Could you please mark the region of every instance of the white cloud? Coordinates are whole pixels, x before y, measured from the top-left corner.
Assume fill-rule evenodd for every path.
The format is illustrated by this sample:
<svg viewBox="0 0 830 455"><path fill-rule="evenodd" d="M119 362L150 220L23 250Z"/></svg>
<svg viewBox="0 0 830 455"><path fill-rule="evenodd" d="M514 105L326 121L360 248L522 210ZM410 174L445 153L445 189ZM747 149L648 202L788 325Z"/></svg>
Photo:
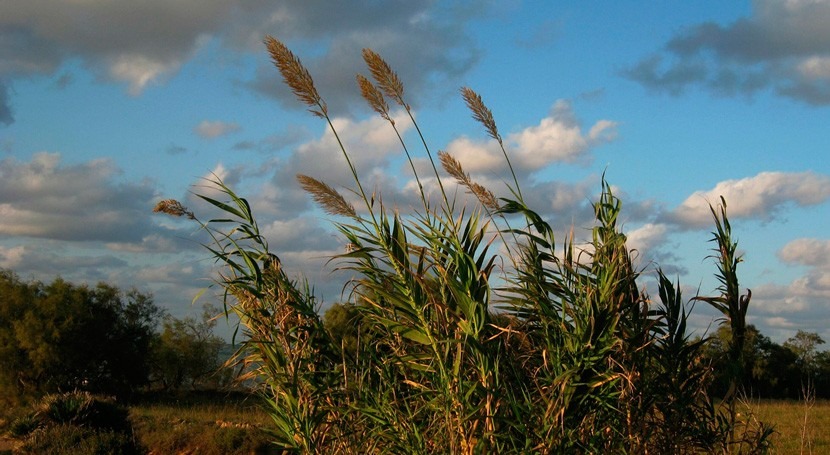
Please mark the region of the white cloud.
<svg viewBox="0 0 830 455"><path fill-rule="evenodd" d="M21 245L6 248L0 245L0 268L9 269L14 269L21 264L25 251L25 246Z"/></svg>
<svg viewBox="0 0 830 455"><path fill-rule="evenodd" d="M671 220L686 227L697 228L709 225L712 217L709 205L717 206L722 195L727 203L727 212L731 218L753 218L767 221L773 219L779 211L791 204L802 206L816 205L830 199L830 177L809 171L800 173L762 172L755 176L736 180L729 180L718 183L713 189L706 191L698 191L691 195L668 216Z"/></svg>
<svg viewBox="0 0 830 455"><path fill-rule="evenodd" d="M149 182L137 183L118 183L114 179L120 172L109 159L94 160L78 165L62 166L58 153L37 153L28 163L10 159L0 161L0 234L78 241L96 240L118 242L138 241L154 229L149 217L154 201L154 189Z"/></svg>
<svg viewBox="0 0 830 455"><path fill-rule="evenodd" d="M804 76L811 79L830 79L830 57L824 57L815 56L804 59L798 66L799 72Z"/></svg>
<svg viewBox="0 0 830 455"><path fill-rule="evenodd" d="M269 181L256 191L257 197L251 202L254 206L271 214L278 214L282 218L292 218L309 207L310 197L305 194L296 182L296 174L305 174L322 181L341 191L346 197L354 197L349 191L342 188L354 188L353 177L335 136L327 127L318 137L296 147L290 157L280 161L275 166L276 171ZM389 169L392 158L402 156L403 151L397 136L388 122L376 116L360 121L344 118L334 118L332 122L367 192L371 194L387 175L397 172ZM404 136L412 127L412 123L401 111L392 116L400 133ZM396 188L404 187L407 182L396 179Z"/></svg>
<svg viewBox="0 0 830 455"><path fill-rule="evenodd" d="M307 40L322 45L323 54L307 61L330 105L337 110L360 99L352 80L359 67L361 48L371 47L392 59L393 64L413 92L424 86L441 87L469 69L480 54L462 25L488 8L487 2L476 0L479 5L457 8L434 2L401 2L379 14L376 2L369 0L334 2L319 0L284 3L241 0L145 0L141 1L3 0L3 13L0 20L0 78L5 80L37 74L53 74L67 61L76 59L106 80L126 83L129 94L138 95L150 84L173 75L212 39L228 51L253 51L263 55L262 40L266 33L279 33L279 38L286 41ZM276 71L263 60L261 68L249 86L283 100L292 96L276 82ZM13 120L4 88L0 85L0 122L9 123Z"/></svg>
<svg viewBox="0 0 830 455"><path fill-rule="evenodd" d="M505 140L510 158L514 166L526 172L534 172L554 163L583 163L590 162L589 152L596 146L614 140L617 123L609 120L598 120L585 134L575 116L571 104L564 100L558 100L553 106L549 115L541 119L539 123L508 135ZM495 140L476 141L463 137L452 141L445 150L460 161L467 172L475 174L488 173L502 173L508 169L501 150Z"/></svg>
<svg viewBox="0 0 830 455"><path fill-rule="evenodd" d="M161 76L172 73L178 69L181 63L179 62L165 63L140 55L120 55L109 65L109 71L113 79L128 82L130 95L137 96L151 83L157 81Z"/></svg>
<svg viewBox="0 0 830 455"><path fill-rule="evenodd" d="M661 245L665 242L669 230L667 225L658 223L648 223L627 233L627 245L629 249L637 250L641 255L645 256L653 250Z"/></svg>
<svg viewBox="0 0 830 455"><path fill-rule="evenodd" d="M134 253L162 253L167 252L169 253L181 251L186 248L185 242L177 241L170 237L157 234L154 234L143 237L139 242L109 242L105 244L106 248L112 251Z"/></svg>
<svg viewBox="0 0 830 455"><path fill-rule="evenodd" d="M207 139L211 139L236 132L240 130L240 126L236 123L230 122L214 121L204 120L197 125L194 129L194 132L200 136Z"/></svg>
<svg viewBox="0 0 830 455"><path fill-rule="evenodd" d="M786 262L814 266L818 266L830 268L830 240L803 238L791 241L780 250L778 254L779 258Z"/></svg>

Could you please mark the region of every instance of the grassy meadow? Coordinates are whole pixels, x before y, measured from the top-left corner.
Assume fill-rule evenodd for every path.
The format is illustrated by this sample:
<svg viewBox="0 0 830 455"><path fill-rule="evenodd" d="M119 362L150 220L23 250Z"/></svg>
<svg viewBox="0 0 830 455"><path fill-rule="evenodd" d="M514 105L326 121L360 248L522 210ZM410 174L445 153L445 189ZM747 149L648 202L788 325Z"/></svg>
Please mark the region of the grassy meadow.
<svg viewBox="0 0 830 455"><path fill-rule="evenodd" d="M186 453L213 454L258 454L277 453L268 449L267 437L262 430L270 425L270 416L259 405L255 397L233 396L205 397L167 397L144 401L129 408L129 418L140 447L149 454ZM772 454L817 454L830 453L830 434L826 430L830 425L830 401L820 400L807 405L803 402L782 400L756 400L743 403L742 413L750 410L758 419L774 426L775 432L772 437ZM16 445L6 434L0 444L0 454L12 454Z"/></svg>
<svg viewBox="0 0 830 455"><path fill-rule="evenodd" d="M231 400L227 402L195 401L177 403L173 402L148 403L132 407L130 413L137 436L144 447L155 453L265 453L265 436L257 432L256 428L266 428L269 423L269 415L252 399L248 401ZM803 402L787 400L756 400L744 403L758 420L774 425L775 432L772 437L772 454L822 454L830 452L830 401L820 400L808 406ZM228 452L226 442L232 438L223 433L245 434L245 444ZM226 430L231 425L241 430Z"/></svg>
<svg viewBox="0 0 830 455"><path fill-rule="evenodd" d="M811 403L783 400L763 400L746 403L758 420L774 425L775 432L772 436L772 454L825 454L830 452L830 400L818 400Z"/></svg>

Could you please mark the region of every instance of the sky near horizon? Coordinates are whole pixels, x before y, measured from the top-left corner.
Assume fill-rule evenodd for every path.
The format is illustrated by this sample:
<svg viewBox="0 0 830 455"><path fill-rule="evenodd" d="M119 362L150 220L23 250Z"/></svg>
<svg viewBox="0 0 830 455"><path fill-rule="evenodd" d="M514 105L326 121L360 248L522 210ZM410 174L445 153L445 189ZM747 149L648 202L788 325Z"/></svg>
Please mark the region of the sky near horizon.
<svg viewBox="0 0 830 455"><path fill-rule="evenodd" d="M612 1L425 1L107 0L4 0L0 5L0 267L14 270L24 279L52 280L56 275L77 283L107 282L154 293L156 301L178 317L202 313L190 300L211 280L211 263L195 227L151 212L157 200L175 198L201 213L193 194L214 173L251 201L260 224L285 267L307 276L325 302L339 301L342 283L325 260L345 245L293 177L302 172L339 187L350 182L324 123L307 112L282 83L262 43L267 33L286 43L309 69L362 175L402 210L408 210L413 187L394 133L361 99L354 75L365 74L360 50L372 47L398 72L431 150L448 150L479 181L504 196L504 165L484 131L470 116L457 89L467 85L483 96L508 144L529 201L559 231L589 232L592 202L600 191L602 174L623 199L623 226L646 277L653 277L656 263L683 283L686 298L714 293L710 203L724 196L744 260L739 269L742 286L753 290L748 321L779 343L801 330L817 332L830 343L830 44L830 0L616 2ZM699 303L692 323L703 330L718 321ZM411 122L398 121L409 143L417 145Z"/></svg>

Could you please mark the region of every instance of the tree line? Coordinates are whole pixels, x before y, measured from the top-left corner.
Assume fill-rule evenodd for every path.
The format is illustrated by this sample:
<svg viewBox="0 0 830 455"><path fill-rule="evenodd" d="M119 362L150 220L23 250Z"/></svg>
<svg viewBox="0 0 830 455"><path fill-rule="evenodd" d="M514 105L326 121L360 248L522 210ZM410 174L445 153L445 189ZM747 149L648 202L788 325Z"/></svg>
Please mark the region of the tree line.
<svg viewBox="0 0 830 455"><path fill-rule="evenodd" d="M148 389L163 390L190 389L214 384L222 379L215 374L220 365L219 352L225 341L213 333L215 309L207 307L201 318L176 318L164 311L149 294L132 289L126 291L105 283L94 286L77 285L58 278L49 283L23 280L12 271L0 269L0 402L16 404L51 393L79 390L123 397Z"/></svg>
<svg viewBox="0 0 830 455"><path fill-rule="evenodd" d="M124 396L144 389L175 390L213 386L230 380L230 372L219 373L220 355L224 340L213 333L215 309L208 307L200 318L174 318L155 303L151 295L134 290L125 291L104 283L91 287L73 284L58 278L49 283L23 281L12 271L0 269L0 395L8 402L54 392L78 390ZM754 325L748 325L743 355L745 366L741 380L743 392L753 397L795 399L806 397L830 398L830 352L819 348L826 342L815 332L800 331L780 345L761 333ZM359 343L371 343L372 335L361 320L363 313L352 303L335 303L325 313L323 318L326 328L346 351L356 351ZM719 396L725 394L729 383L726 364L731 332L727 326L721 326L707 339L702 360L711 364L714 378L711 393Z"/></svg>

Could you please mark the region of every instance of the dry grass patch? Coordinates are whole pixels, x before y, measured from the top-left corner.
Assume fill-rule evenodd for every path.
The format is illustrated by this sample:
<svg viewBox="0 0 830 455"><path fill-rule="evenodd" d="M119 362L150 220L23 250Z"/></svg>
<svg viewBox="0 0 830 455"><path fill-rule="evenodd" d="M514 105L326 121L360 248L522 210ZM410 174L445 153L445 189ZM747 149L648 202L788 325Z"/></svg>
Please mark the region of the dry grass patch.
<svg viewBox="0 0 830 455"><path fill-rule="evenodd" d="M179 453L223 454L236 454L269 453L268 438L261 428L269 426L269 418L253 400L246 400L235 398L204 400L185 399L180 401L168 400L137 405L130 408L130 418L136 436L142 447L152 454Z"/></svg>
<svg viewBox="0 0 830 455"><path fill-rule="evenodd" d="M812 403L806 403L802 401L782 400L762 400L748 404L758 419L774 426L775 432L772 437L773 445L772 453L783 454L823 454L830 453L830 434L827 430L830 426L830 400L818 400Z"/></svg>

